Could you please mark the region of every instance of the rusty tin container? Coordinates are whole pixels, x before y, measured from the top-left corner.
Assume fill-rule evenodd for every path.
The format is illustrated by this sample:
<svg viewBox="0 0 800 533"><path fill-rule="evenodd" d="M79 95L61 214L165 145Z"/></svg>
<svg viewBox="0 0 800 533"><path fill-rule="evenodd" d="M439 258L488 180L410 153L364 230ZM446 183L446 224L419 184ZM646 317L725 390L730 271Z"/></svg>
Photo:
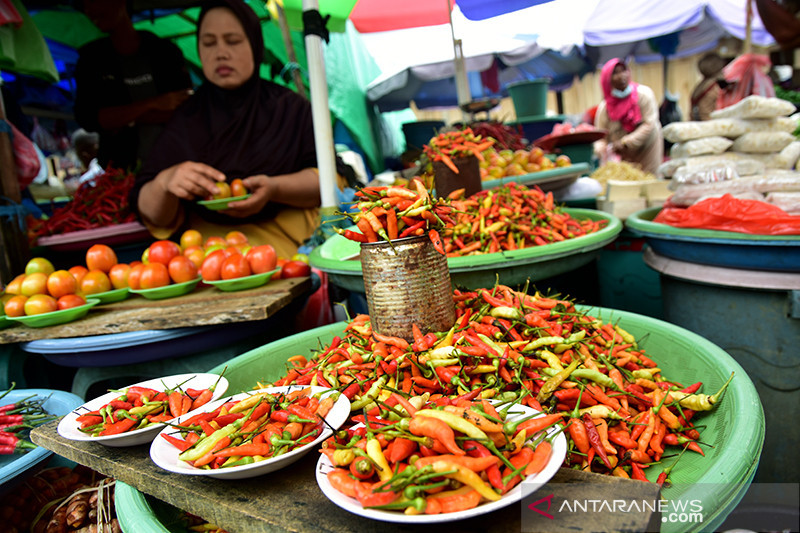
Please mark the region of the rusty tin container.
<svg viewBox="0 0 800 533"><path fill-rule="evenodd" d="M444 163L440 161L434 161L432 165L434 174L434 180L437 197L445 198L453 191L461 188L465 189L465 196L468 197L482 190L482 184L480 173L479 160L474 156L456 157L452 159L453 163L460 172L456 173Z"/></svg>
<svg viewBox="0 0 800 533"><path fill-rule="evenodd" d="M420 236L395 240L391 242L361 243L361 261L367 302L373 329L382 335L397 336L413 342L412 324L417 324L423 334L430 331L445 331L452 327L455 321L455 307L446 256L436 251L428 236Z"/></svg>

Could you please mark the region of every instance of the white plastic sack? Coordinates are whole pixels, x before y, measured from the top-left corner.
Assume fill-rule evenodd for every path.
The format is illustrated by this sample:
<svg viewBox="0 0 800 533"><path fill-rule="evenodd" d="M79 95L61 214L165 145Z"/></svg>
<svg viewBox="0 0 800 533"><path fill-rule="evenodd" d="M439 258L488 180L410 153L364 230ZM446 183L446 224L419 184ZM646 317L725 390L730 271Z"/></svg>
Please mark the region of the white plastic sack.
<svg viewBox="0 0 800 533"><path fill-rule="evenodd" d="M772 153L779 152L795 140L794 136L790 133L784 132L751 132L746 133L735 139L730 149L735 152L754 153Z"/></svg>
<svg viewBox="0 0 800 533"><path fill-rule="evenodd" d="M762 118L771 118L790 115L795 112L795 108L794 104L782 99L774 97L766 97L758 95L750 95L736 103L727 107L713 111L710 116L714 119L719 118L739 118L743 119Z"/></svg>
<svg viewBox="0 0 800 533"><path fill-rule="evenodd" d="M800 174L794 173L767 173L767 174L711 183L697 184L686 184L678 186L675 192L670 199L673 204L683 206L692 205L705 196L720 196L726 193L735 194L750 192L755 192L761 194L772 192L800 191Z"/></svg>
<svg viewBox="0 0 800 533"><path fill-rule="evenodd" d="M780 132L793 133L798 126L799 120L795 117L790 117L782 116L768 119L718 119L721 120L729 120L733 121L740 126L743 130L742 134L754 132Z"/></svg>
<svg viewBox="0 0 800 533"><path fill-rule="evenodd" d="M718 154L724 152L733 144L733 140L718 136L712 136L688 141L681 143L674 144L671 148L670 154L672 158L682 158L698 156L708 154Z"/></svg>
<svg viewBox="0 0 800 533"><path fill-rule="evenodd" d="M667 125L662 130L664 138L670 142L675 143L715 136L735 138L743 134L747 131L745 122L740 120L732 119L715 119L704 121L675 122Z"/></svg>

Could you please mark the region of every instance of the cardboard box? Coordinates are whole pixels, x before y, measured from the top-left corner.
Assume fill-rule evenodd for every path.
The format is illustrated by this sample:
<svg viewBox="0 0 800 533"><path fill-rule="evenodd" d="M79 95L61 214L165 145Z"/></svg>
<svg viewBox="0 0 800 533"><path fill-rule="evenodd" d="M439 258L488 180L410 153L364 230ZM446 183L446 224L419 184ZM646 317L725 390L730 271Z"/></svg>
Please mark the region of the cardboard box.
<svg viewBox="0 0 800 533"><path fill-rule="evenodd" d="M609 213L623 220L624 220L634 213L647 208L647 198L643 197L620 200L609 200L603 197L598 198L597 203L598 209Z"/></svg>

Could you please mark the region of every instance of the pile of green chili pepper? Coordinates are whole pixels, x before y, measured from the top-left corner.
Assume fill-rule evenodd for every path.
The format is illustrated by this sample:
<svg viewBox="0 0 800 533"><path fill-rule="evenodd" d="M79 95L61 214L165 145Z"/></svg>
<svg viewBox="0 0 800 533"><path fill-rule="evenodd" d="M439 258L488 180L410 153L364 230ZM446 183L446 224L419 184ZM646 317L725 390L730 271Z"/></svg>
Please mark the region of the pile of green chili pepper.
<svg viewBox="0 0 800 533"><path fill-rule="evenodd" d="M644 469L658 463L666 452L664 446L678 446L702 454L699 429L692 423L697 414L714 408L728 384L713 395L699 393L702 383L685 386L665 378L656 364L627 331L578 310L571 301L527 294L499 285L490 290L454 291L457 320L450 331L424 333L415 325L413 341L385 336L373 331L368 315L358 315L346 326L344 337L335 337L331 343L308 358L300 354L290 359L287 374L274 385L307 384L337 388L351 400L351 410L378 416L397 403L397 395L411 400L427 393L430 400L445 398L514 400L563 420L571 444L565 465L613 475L645 480Z"/></svg>

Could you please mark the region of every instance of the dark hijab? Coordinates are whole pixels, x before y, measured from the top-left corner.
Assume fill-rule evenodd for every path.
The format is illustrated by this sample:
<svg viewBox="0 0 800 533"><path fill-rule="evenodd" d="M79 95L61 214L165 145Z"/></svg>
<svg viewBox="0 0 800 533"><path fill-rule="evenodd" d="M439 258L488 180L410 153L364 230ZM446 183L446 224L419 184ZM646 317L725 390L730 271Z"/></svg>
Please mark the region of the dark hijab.
<svg viewBox="0 0 800 533"><path fill-rule="evenodd" d="M190 99L175 112L147 159L138 177L131 198L134 207L140 188L164 169L185 161L203 162L225 173L228 181L258 174L277 175L290 173L317 166L310 102L289 89L260 78L259 73L264 47L259 18L242 0L213 0L202 7L197 25L198 37L202 20L211 9L221 7L229 8L239 20L251 45L255 68L252 77L240 87L231 90L221 88L208 81L204 82ZM184 202L186 208L198 210L202 217L212 222L227 223L241 223L259 220L274 214L276 206L269 202L261 214L247 219L229 217L197 206L192 202Z"/></svg>

